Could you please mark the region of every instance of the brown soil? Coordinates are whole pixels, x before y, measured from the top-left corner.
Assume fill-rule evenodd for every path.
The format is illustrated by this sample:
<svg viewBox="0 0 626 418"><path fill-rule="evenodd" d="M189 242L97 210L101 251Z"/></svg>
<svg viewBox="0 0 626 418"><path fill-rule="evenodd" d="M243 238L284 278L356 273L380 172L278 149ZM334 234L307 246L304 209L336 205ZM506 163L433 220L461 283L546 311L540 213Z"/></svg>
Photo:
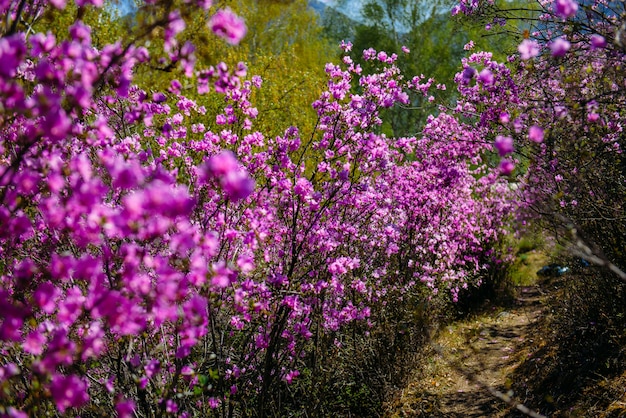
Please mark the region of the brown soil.
<svg viewBox="0 0 626 418"><path fill-rule="evenodd" d="M542 345L542 338L534 331L544 309L545 297L539 285L519 287L514 302L506 308L497 308L468 320L444 327L433 337L432 351L420 370L416 370L414 379L387 406L387 417L445 417L449 418L494 417L514 416L513 409L527 407L532 409L532 405L523 405L510 390L511 383L507 378L528 354L528 347ZM510 399L508 404L501 398Z"/></svg>

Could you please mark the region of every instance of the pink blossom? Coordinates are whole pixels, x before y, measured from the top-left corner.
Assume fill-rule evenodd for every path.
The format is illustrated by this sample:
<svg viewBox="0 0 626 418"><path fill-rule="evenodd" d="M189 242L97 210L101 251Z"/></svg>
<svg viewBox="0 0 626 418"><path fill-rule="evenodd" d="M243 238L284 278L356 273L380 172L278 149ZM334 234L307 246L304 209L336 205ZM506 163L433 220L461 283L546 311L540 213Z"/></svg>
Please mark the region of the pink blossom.
<svg viewBox="0 0 626 418"><path fill-rule="evenodd" d="M538 126L534 125L529 128L528 136L529 140L534 141L532 142L540 143L543 141L544 137L544 132L542 128Z"/></svg>
<svg viewBox="0 0 626 418"><path fill-rule="evenodd" d="M466 66L461 74L463 83L465 84L469 84L470 82L475 76L477 72L476 69L470 66Z"/></svg>
<svg viewBox="0 0 626 418"><path fill-rule="evenodd" d="M552 56L556 57L560 57L564 56L571 47L571 43L562 37L557 38L548 45L552 53Z"/></svg>
<svg viewBox="0 0 626 418"><path fill-rule="evenodd" d="M211 157L208 161L206 165L207 172L212 176L219 177L224 176L233 171L238 170L239 164L234 154L230 151L222 151L222 152Z"/></svg>
<svg viewBox="0 0 626 418"><path fill-rule="evenodd" d="M92 49L88 28L75 24L70 41L33 36L34 57L10 48L22 81L0 76L3 99L0 150L4 199L0 205L0 250L7 261L0 293L0 339L22 360L23 374L41 376L32 396L53 400L65 414L87 402L88 375L93 383L94 404L122 417L132 415L140 395L166 412L188 417L195 408L192 398L178 402L178 391L203 385L213 409L235 392L242 399L256 396L261 378L292 383L315 330L322 340L342 339L345 326L359 321L358 327L376 327L380 305L395 303L425 282L433 297L475 284L491 248L513 206L504 181L484 163L486 124L509 119L510 106L519 103L506 66L492 62L487 54L475 55L464 62L466 85L460 87L461 116L443 111L429 118L419 137L396 138L384 129L382 107L408 106L415 91L432 101L435 95L428 91L435 81L424 77L406 78L395 64L397 55L369 49L364 55L385 64L364 74L351 58L328 67L329 87L314 104L320 123L302 139L297 128L288 128L283 135L252 130L259 111L254 106L261 78L248 75L245 65L218 64L198 73L198 89L224 96L208 109L183 95L196 80L173 81L165 95L133 86L133 63L143 52L126 53L121 43ZM193 47L176 43L185 21L172 8L166 31L166 53L160 65L178 64L188 75L192 67ZM111 355L130 377L130 388L120 379L111 379ZM204 335L212 331L220 338L220 351L206 352ZM218 133L200 123L217 117L231 127ZM222 384L210 387L204 381L207 363ZM514 127L519 130L535 116L515 113ZM410 267L397 264L410 240ZM23 383L5 388L16 402ZM485 107L491 112L483 120L467 122ZM466 97L491 98L499 102L473 104ZM264 374L264 361L283 363ZM188 0L185 12L199 2ZM222 23L223 36L233 29ZM67 377L60 374L71 371L82 375ZM91 91L98 85L97 101Z"/></svg>
<svg viewBox="0 0 626 418"><path fill-rule="evenodd" d="M41 355L43 352L43 348L46 342L46 338L40 331L36 330L28 335L23 343L23 347L24 351L36 355Z"/></svg>
<svg viewBox="0 0 626 418"><path fill-rule="evenodd" d="M46 135L53 140L60 140L66 137L72 128L72 123L66 112L61 107L51 109L42 123L42 127Z"/></svg>
<svg viewBox="0 0 626 418"><path fill-rule="evenodd" d="M102 7L104 3L103 0L76 0L76 4L81 7L86 5L90 4L96 7Z"/></svg>
<svg viewBox="0 0 626 418"><path fill-rule="evenodd" d="M291 370L293 371L289 371L283 378L283 379L287 384L291 384L296 377L299 376L300 372L297 370Z"/></svg>
<svg viewBox="0 0 626 418"><path fill-rule="evenodd" d="M80 407L89 401L89 397L87 393L87 386L83 380L74 375L65 376L57 374L53 374L50 386L50 391L54 400L58 410L62 413L64 413L66 409L73 407Z"/></svg>
<svg viewBox="0 0 626 418"><path fill-rule="evenodd" d="M166 402L166 412L172 414L176 413L178 410L178 406L176 402L170 399L169 398Z"/></svg>
<svg viewBox="0 0 626 418"><path fill-rule="evenodd" d="M231 200L236 201L247 198L253 191L255 186L254 180L250 178L246 172L242 170L230 172L220 179L220 182L227 195Z"/></svg>
<svg viewBox="0 0 626 418"><path fill-rule="evenodd" d="M607 43L605 38L603 36L596 34L595 34L590 37L590 42L593 50L594 49L600 49L605 47Z"/></svg>
<svg viewBox="0 0 626 418"><path fill-rule="evenodd" d="M236 201L243 199L250 195L254 189L255 182L248 175L246 171L242 168L232 152L228 151L224 151L208 159L206 166L207 172L209 176L218 178L222 187L230 199Z"/></svg>
<svg viewBox="0 0 626 418"><path fill-rule="evenodd" d="M524 39L518 47L518 51L520 54L522 60L528 60L535 57L539 55L540 50L539 45L535 40Z"/></svg>
<svg viewBox="0 0 626 418"><path fill-rule="evenodd" d="M219 399L214 397L210 397L208 400L209 407L212 409L215 409L219 407L221 403L221 402Z"/></svg>
<svg viewBox="0 0 626 418"><path fill-rule="evenodd" d="M513 152L514 152L514 148L513 139L508 136L497 136L494 143L497 150L500 156L502 157Z"/></svg>
<svg viewBox="0 0 626 418"><path fill-rule="evenodd" d="M486 86L490 86L494 84L495 79L493 73L487 68L483 68L485 69L481 70L478 76L478 81L482 83Z"/></svg>
<svg viewBox="0 0 626 418"><path fill-rule="evenodd" d="M58 9L63 9L66 7L66 3L68 3L64 0L50 0L51 4Z"/></svg>
<svg viewBox="0 0 626 418"><path fill-rule="evenodd" d="M115 409L116 409L119 418L131 418L135 416L133 412L137 409L135 403L131 400L121 400L116 403Z"/></svg>
<svg viewBox="0 0 626 418"><path fill-rule="evenodd" d="M213 15L208 24L211 30L217 35L225 39L229 44L237 44L242 40L245 35L247 30L244 21L235 14L228 8L219 10Z"/></svg>
<svg viewBox="0 0 626 418"><path fill-rule="evenodd" d="M593 123L598 121L600 119L600 115L598 113L592 112L590 113L588 113L587 118L588 121Z"/></svg>
<svg viewBox="0 0 626 418"><path fill-rule="evenodd" d="M515 168L515 163L508 159L502 159L500 163L499 167L501 175L510 175L513 171Z"/></svg>
<svg viewBox="0 0 626 418"><path fill-rule="evenodd" d="M18 67L21 63L26 53L26 46L21 36L15 35L11 36L0 38L0 61L3 65L0 65L0 76L10 78L15 76Z"/></svg>
<svg viewBox="0 0 626 418"><path fill-rule="evenodd" d="M56 302L59 297L61 293L52 283L48 282L44 282L38 287L33 296L34 299L38 306L45 312L49 314L53 312L56 308Z"/></svg>
<svg viewBox="0 0 626 418"><path fill-rule="evenodd" d="M555 0L554 5L554 10L557 16L566 19L574 16L578 9L578 3L574 0Z"/></svg>

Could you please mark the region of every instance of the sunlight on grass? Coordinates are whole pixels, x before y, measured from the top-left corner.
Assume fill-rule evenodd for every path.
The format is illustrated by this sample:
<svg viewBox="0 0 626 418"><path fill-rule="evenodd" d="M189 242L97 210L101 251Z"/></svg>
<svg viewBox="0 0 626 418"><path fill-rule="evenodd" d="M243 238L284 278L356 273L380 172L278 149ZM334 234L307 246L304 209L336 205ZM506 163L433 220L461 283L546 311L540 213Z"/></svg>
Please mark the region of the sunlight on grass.
<svg viewBox="0 0 626 418"><path fill-rule="evenodd" d="M513 264L510 269L509 277L513 285L518 286L528 286L534 284L538 280L537 271L543 266L549 263L550 257L544 250L532 250L522 254L518 254Z"/></svg>

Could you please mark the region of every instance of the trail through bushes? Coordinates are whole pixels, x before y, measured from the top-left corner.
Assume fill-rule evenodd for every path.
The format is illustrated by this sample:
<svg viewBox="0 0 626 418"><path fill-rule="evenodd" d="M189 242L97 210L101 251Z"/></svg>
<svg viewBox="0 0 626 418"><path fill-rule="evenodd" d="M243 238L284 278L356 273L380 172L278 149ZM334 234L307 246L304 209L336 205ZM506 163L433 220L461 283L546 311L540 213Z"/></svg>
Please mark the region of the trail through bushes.
<svg viewBox="0 0 626 418"><path fill-rule="evenodd" d="M423 358L416 366L413 377L386 406L386 417L526 417L519 409L529 408L537 416L562 417L626 417L626 362L624 358L624 292L617 280L590 266L559 277L543 278L535 284L518 287L510 303L492 303L482 312L440 328Z"/></svg>

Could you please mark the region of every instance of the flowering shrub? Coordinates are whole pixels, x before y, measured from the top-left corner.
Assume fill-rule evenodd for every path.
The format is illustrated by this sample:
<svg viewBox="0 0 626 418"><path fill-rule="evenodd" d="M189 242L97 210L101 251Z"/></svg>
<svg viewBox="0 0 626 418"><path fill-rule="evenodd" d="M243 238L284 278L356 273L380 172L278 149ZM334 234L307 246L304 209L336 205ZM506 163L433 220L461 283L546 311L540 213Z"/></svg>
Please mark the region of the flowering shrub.
<svg viewBox="0 0 626 418"><path fill-rule="evenodd" d="M623 221L624 201L624 104L626 91L619 72L625 62L625 48L622 40L624 4L620 2L579 2L572 0L539 2L533 16L540 22L526 33L529 38L522 40L518 47L519 57L510 56L511 73L507 77L508 86L481 83L479 79L469 88L460 89L463 106L477 111L477 117L491 135L497 135L495 145L503 156L503 136L512 138L517 152L515 156L522 168L519 172L527 215L537 215L552 228L574 223L581 235L600 245L612 261L622 266L626 261L624 251L625 225ZM509 16L508 25L515 25L518 15L507 12L507 5L491 2L462 2L456 10L479 15L481 19L501 21L503 16ZM479 53L469 59L468 64L478 66ZM505 97L509 102L498 100L496 96Z"/></svg>
<svg viewBox="0 0 626 418"><path fill-rule="evenodd" d="M0 374L0 414L7 416L50 415L69 413L141 416L233 414L237 410L267 415L277 387L291 384L306 370L320 370L316 357L328 347L341 347L342 329L357 322L371 329L387 305L428 289L430 298L440 294L456 299L460 289L480 285L480 274L492 252L512 208L507 181L483 161L483 153L492 146L481 141L481 130L444 113L430 118L420 137L390 138L380 132L379 110L410 102L408 91L427 95L432 82L421 77L405 78L394 64L396 56L368 49L364 57L377 65L376 73L366 74L346 56L342 65L327 64L328 88L313 105L319 118L312 138L301 138L296 126L271 139L253 128L258 111L251 101L252 92L263 84L259 76L248 77L245 64L231 69L224 63L205 69L194 68L193 46L176 39L186 22L169 2L152 28L164 26L164 48L174 63L179 63L197 92L223 94L223 112L210 115L200 101L185 97L183 84L174 79L168 91L150 93L132 85L133 68L149 58L145 48L117 43L97 49L92 46L90 28L77 19L63 41L48 33L30 33L28 22L45 8L64 8L65 2L1 5L8 18L0 43L0 158L0 348L2 355ZM228 10L215 12L208 25L215 33L236 44L246 32L241 21ZM511 153L510 137L496 144L501 153ZM204 118L221 128L214 132L198 121ZM506 71L493 64L493 78ZM210 3L200 1L197 5L210 11Z"/></svg>
<svg viewBox="0 0 626 418"><path fill-rule="evenodd" d="M518 54L510 56L508 81L511 104L491 99L488 89L477 82L474 90L462 91L461 107L472 109L475 113L467 116L485 124L486 138L495 138L497 149L503 147L499 137L512 137L515 148L514 156L517 167L512 173L519 179L524 214L570 245L571 231L575 232L577 247L588 246L598 265L613 263L623 270L626 265L626 225L624 217L625 187L624 133L626 92L622 70L626 62L624 36L624 2L556 0L535 2L525 11L529 20L507 2L481 1L463 1L457 9L491 25L495 22L505 23L509 32L520 31L525 39L518 39ZM558 415L559 411L589 416L612 410L619 395L607 393L601 380L623 374L624 320L624 282L611 272L588 267L579 271L572 262L572 274L556 285L561 289L548 303L552 308L548 326L551 339L518 367L512 378L512 389L549 414ZM624 385L612 383L605 387L620 387ZM469 59L478 68L476 58Z"/></svg>

